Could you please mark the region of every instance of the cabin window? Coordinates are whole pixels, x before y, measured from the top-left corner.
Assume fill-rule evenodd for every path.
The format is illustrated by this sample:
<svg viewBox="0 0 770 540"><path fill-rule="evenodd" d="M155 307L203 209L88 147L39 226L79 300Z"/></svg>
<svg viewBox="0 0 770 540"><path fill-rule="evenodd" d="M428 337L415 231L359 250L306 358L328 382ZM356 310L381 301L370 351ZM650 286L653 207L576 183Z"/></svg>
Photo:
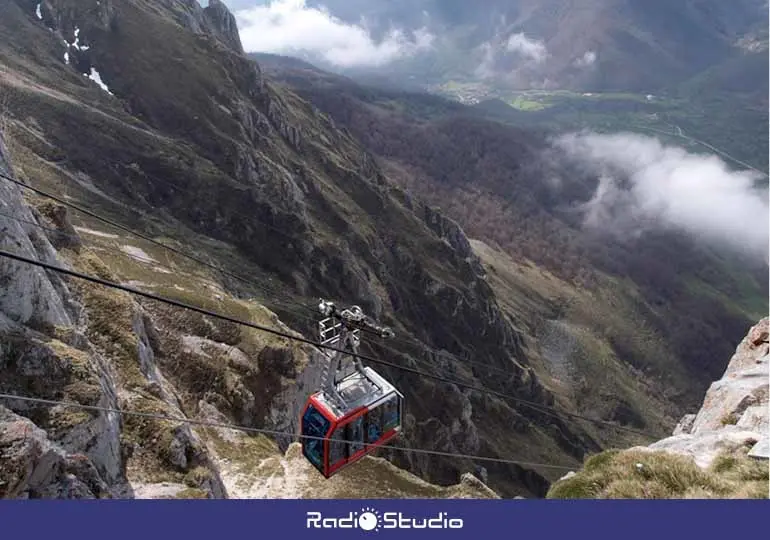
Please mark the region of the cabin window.
<svg viewBox="0 0 770 540"><path fill-rule="evenodd" d="M303 435L309 437L318 437L321 439L309 438L303 439L303 450L305 455L319 470L323 471L323 439L329 430L331 423L312 405L307 408L304 414L302 423L303 431Z"/></svg>
<svg viewBox="0 0 770 540"><path fill-rule="evenodd" d="M366 414L365 431L367 443L374 443L382 436L382 407L378 406L371 410Z"/></svg>
<svg viewBox="0 0 770 540"><path fill-rule="evenodd" d="M349 442L348 447L349 456L363 449L364 435L364 420L363 416L360 416L354 420L353 420L346 425L346 437Z"/></svg>
<svg viewBox="0 0 770 540"><path fill-rule="evenodd" d="M329 445L329 463L330 467L347 458L348 444L346 438L346 426L340 426L331 434Z"/></svg>
<svg viewBox="0 0 770 540"><path fill-rule="evenodd" d="M392 397L380 406L383 410L382 431L383 434L399 426L400 422L400 407L399 398L397 395L393 395Z"/></svg>

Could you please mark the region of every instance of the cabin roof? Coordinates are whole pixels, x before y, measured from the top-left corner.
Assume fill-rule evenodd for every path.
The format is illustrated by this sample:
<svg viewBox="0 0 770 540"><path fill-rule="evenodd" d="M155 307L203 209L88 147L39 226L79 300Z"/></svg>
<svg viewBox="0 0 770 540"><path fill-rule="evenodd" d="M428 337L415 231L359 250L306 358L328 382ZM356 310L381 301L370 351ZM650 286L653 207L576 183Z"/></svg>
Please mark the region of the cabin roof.
<svg viewBox="0 0 770 540"><path fill-rule="evenodd" d="M371 368L365 367L366 378L358 370L345 377L338 385L338 390L346 402L346 407L342 408L334 402L322 391L316 395L316 399L338 419L361 407L371 407L394 393L400 395L392 384L387 381Z"/></svg>

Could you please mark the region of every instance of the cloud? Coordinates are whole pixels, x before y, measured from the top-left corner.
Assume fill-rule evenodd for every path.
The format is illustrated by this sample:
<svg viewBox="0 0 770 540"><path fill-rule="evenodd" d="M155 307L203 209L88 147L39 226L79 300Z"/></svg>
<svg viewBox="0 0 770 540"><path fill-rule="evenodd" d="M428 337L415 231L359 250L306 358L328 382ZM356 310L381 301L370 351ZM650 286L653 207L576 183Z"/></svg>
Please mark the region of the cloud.
<svg viewBox="0 0 770 540"><path fill-rule="evenodd" d="M579 58L575 60L574 65L577 67L590 67L596 62L597 58L597 54L593 51L587 51L584 55Z"/></svg>
<svg viewBox="0 0 770 540"><path fill-rule="evenodd" d="M479 48L481 58L479 63L474 72L477 77L484 79L494 78L497 74L495 68L496 58L494 46L491 42L484 42Z"/></svg>
<svg viewBox="0 0 770 540"><path fill-rule="evenodd" d="M349 24L333 16L324 7L314 8L308 7L305 0L273 0L265 4L236 12L242 43L248 52L260 52L314 56L336 66L346 68L367 66L372 67L384 65L398 59L411 56L432 46L435 37L425 29L418 30L411 35L397 29L390 30L380 41L375 41L365 24Z"/></svg>
<svg viewBox="0 0 770 540"><path fill-rule="evenodd" d="M546 60L549 54L544 42L527 38L523 33L516 33L511 36L508 41L507 46L507 51L515 52L524 57L537 63L541 63Z"/></svg>
<svg viewBox="0 0 770 540"><path fill-rule="evenodd" d="M632 134L607 135L582 133L563 136L554 141L556 147L600 177L599 185L592 199L582 207L586 226L636 234L652 228L676 228L704 240L730 246L768 261L768 245L770 241L770 224L767 190L755 187L760 176L752 172L740 172L730 169L720 158L689 153L681 148L663 145L655 138Z"/></svg>

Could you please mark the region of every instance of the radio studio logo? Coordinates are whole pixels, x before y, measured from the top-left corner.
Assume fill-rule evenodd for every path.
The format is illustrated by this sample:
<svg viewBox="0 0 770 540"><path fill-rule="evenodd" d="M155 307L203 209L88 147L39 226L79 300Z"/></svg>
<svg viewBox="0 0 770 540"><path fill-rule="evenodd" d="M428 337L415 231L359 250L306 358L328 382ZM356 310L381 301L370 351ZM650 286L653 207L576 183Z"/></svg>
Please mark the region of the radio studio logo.
<svg viewBox="0 0 770 540"><path fill-rule="evenodd" d="M306 528L311 529L357 529L378 532L382 529L462 529L464 524L462 519L449 517L444 511L429 517L415 517L406 515L401 512L386 512L382 514L374 508L364 507L360 512L354 511L345 516L331 517L325 516L320 512L307 512Z"/></svg>

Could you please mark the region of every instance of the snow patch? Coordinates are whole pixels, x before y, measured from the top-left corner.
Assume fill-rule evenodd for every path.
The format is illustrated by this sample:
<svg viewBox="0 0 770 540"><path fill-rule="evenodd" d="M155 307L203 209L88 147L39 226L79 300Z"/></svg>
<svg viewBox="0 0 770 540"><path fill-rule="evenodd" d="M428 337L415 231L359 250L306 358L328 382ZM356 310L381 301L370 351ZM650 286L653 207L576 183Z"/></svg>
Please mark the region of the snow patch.
<svg viewBox="0 0 770 540"><path fill-rule="evenodd" d="M36 8L36 15L39 20L42 20L43 18L41 9L42 3L38 3L37 7Z"/></svg>
<svg viewBox="0 0 770 540"><path fill-rule="evenodd" d="M90 74L87 74L90 80L96 83L99 87L110 95L114 95L107 86L102 80L100 75L98 71L93 67L91 67Z"/></svg>
<svg viewBox="0 0 770 540"><path fill-rule="evenodd" d="M149 256L145 251L140 248L132 246L124 245L119 249L133 258L134 258L142 262L157 263L157 261Z"/></svg>
<svg viewBox="0 0 770 540"><path fill-rule="evenodd" d="M75 40L71 46L75 48L80 51L88 51L91 47L86 45L81 45L79 39L80 30L79 27L76 27L74 32Z"/></svg>
<svg viewBox="0 0 770 540"><path fill-rule="evenodd" d="M65 51L64 56L64 60L67 65L70 65L70 61L69 52Z"/></svg>

